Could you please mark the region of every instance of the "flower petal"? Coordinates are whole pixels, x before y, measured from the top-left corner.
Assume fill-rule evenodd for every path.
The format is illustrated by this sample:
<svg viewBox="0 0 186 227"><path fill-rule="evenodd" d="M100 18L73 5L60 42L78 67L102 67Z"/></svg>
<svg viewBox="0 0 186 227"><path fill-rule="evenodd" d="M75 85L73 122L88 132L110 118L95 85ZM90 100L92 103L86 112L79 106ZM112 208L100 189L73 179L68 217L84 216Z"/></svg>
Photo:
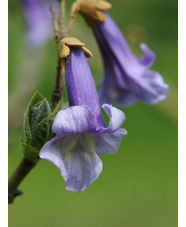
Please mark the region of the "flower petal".
<svg viewBox="0 0 186 227"><path fill-rule="evenodd" d="M45 159L49 161L55 165L59 170L62 176L66 182L65 189L72 191L79 192L87 189L90 184L98 177L102 170L102 163L98 156L94 151L94 147L92 138L88 135L82 135L78 136L75 135L71 136L58 136L53 139L44 145L40 152L40 158Z"/></svg>
<svg viewBox="0 0 186 227"><path fill-rule="evenodd" d="M127 91L119 89L118 92L119 93L118 96L119 97L115 102L116 105L121 106L126 106L126 107L130 106L136 102L137 100L137 99L136 95L129 91Z"/></svg>
<svg viewBox="0 0 186 227"><path fill-rule="evenodd" d="M130 91L123 89L117 85L117 83L111 85L113 86L107 85L107 80L103 80L100 85L100 89L99 94L100 104L102 104L106 103L111 104L112 102L119 106L126 106L126 107L131 105L138 100L135 94Z"/></svg>
<svg viewBox="0 0 186 227"><path fill-rule="evenodd" d="M95 152L89 150L84 147L84 150L81 145L77 145L76 148L68 152L64 155L64 163L66 170L68 176L67 177L65 188L68 190L78 192L86 190L91 183L98 177L102 170L102 163L98 156Z"/></svg>
<svg viewBox="0 0 186 227"><path fill-rule="evenodd" d="M99 47L102 46L102 48L101 52L103 53L103 51L109 56L106 58L110 57L121 65L124 65L126 72L130 72L132 71L134 73L138 72L138 73L143 71L143 65L139 64L137 57L132 53L126 41L123 36L123 35L115 23L109 15L105 12L104 13L106 17L106 21L102 23L98 22L95 22L93 29L95 37L98 43Z"/></svg>
<svg viewBox="0 0 186 227"><path fill-rule="evenodd" d="M39 154L39 155L41 159L45 159L49 161L56 166L59 170L62 176L66 179L67 175L65 167L63 161L62 157L62 153L65 154L66 152L74 147L77 141L78 137L76 136L64 136L66 137L57 136L45 144L41 150Z"/></svg>
<svg viewBox="0 0 186 227"><path fill-rule="evenodd" d="M107 127L99 127L97 131L99 132L97 133L106 133L113 132L117 130L118 130L125 120L125 114L120 110L112 106L113 105L104 104L103 106L102 104L102 109L104 109L104 110L107 114L110 120L109 122L109 126Z"/></svg>
<svg viewBox="0 0 186 227"><path fill-rule="evenodd" d="M139 63L142 64L148 68L150 68L154 62L155 58L155 54L151 51L145 43L144 43L140 44L141 51L142 50L144 53L144 55L139 58Z"/></svg>
<svg viewBox="0 0 186 227"><path fill-rule="evenodd" d="M92 133L96 132L97 125L97 121L95 116L90 110L88 106L73 106L63 110L59 111L55 119L52 127L53 131L54 132L59 135L66 135L79 134Z"/></svg>
<svg viewBox="0 0 186 227"><path fill-rule="evenodd" d="M160 74L154 71L148 70L143 76L140 81L136 82L135 80L135 89L136 95L138 98L140 100L150 105L154 105L165 99L169 90L169 86L166 84L165 84L163 79Z"/></svg>
<svg viewBox="0 0 186 227"><path fill-rule="evenodd" d="M118 129L118 130L112 133L98 134L92 134L92 135L94 142L95 148L95 152L99 155L105 154L108 153L116 153L120 144L122 137L126 135L127 133L128 132L124 129Z"/></svg>

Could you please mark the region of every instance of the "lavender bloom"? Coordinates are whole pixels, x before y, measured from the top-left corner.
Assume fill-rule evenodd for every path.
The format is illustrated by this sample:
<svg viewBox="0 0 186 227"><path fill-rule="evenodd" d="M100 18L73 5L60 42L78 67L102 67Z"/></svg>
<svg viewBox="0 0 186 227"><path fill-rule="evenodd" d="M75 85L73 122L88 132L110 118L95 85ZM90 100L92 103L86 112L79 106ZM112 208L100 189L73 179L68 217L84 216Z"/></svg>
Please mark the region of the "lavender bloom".
<svg viewBox="0 0 186 227"><path fill-rule="evenodd" d="M71 48L71 52L66 61L66 85L70 107L64 110L59 111L53 123L53 132L57 134L58 136L46 143L40 152L40 157L49 161L55 165L59 170L66 183L65 188L71 191L79 192L87 189L90 184L98 177L102 170L102 162L98 156L107 153L116 153L121 140L121 138L127 133L126 130L119 128L125 119L124 113L108 104L101 106L110 118L109 126L106 127L101 116L96 89L87 61L82 51L78 48Z"/></svg>
<svg viewBox="0 0 186 227"><path fill-rule="evenodd" d="M166 98L169 88L167 84L165 84L160 74L156 72L148 69L152 66L155 59L155 54L144 44L139 45L144 54L144 55L138 59L137 57L133 55L128 46L120 31L116 25L108 14L104 12L106 17L106 21L102 23L95 21L93 26L93 30L102 55L105 71L105 77L101 83L99 96L101 103L114 103L121 106L127 106L132 105L135 101L139 100L146 103L152 105L156 104L162 100Z"/></svg>
<svg viewBox="0 0 186 227"><path fill-rule="evenodd" d="M27 25L27 29L26 40L29 45L37 47L40 46L50 39L53 34L53 30L52 26L51 17L49 10L50 5L51 6L56 7L56 5L54 1L51 5L51 2L47 2L43 0L21 0L24 14Z"/></svg>

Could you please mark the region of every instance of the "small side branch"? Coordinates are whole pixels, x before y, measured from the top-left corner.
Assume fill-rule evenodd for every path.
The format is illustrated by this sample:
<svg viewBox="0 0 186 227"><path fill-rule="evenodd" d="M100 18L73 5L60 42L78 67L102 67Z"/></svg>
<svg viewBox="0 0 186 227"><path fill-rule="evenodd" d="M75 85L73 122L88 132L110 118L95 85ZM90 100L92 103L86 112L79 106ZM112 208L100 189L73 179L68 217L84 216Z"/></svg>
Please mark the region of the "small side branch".
<svg viewBox="0 0 186 227"><path fill-rule="evenodd" d="M52 15L52 19L54 31L56 34L59 30L59 28L57 20L56 13L53 7L50 7L50 11Z"/></svg>

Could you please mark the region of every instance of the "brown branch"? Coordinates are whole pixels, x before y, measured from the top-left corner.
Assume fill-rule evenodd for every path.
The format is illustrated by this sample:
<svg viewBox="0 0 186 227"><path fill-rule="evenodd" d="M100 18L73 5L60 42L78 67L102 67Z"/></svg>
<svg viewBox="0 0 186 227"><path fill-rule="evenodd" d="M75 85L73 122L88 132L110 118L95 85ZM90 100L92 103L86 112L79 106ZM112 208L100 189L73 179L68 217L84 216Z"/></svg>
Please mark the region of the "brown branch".
<svg viewBox="0 0 186 227"><path fill-rule="evenodd" d="M22 181L32 169L36 164L38 162L33 162L29 161L24 158L23 158L19 165L12 175L9 179L8 184L8 203L13 203L14 200L16 196L23 194L21 191L17 190L18 187Z"/></svg>
<svg viewBox="0 0 186 227"><path fill-rule="evenodd" d="M57 65L56 68L57 68L56 73L56 78L55 83L52 94L51 100L51 104L50 106L52 110L59 102L61 100L63 87L63 77L62 62L60 57L58 53Z"/></svg>

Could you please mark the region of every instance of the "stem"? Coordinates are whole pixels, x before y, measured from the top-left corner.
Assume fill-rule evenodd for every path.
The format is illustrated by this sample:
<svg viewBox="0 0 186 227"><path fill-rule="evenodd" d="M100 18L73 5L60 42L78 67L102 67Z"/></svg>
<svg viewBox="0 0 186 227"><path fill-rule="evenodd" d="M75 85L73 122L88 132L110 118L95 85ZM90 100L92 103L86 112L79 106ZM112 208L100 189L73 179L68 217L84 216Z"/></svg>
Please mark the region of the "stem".
<svg viewBox="0 0 186 227"><path fill-rule="evenodd" d="M55 83L52 94L51 100L51 104L50 106L52 110L57 104L58 104L61 99L63 87L63 77L62 62L60 57L58 53L57 65L56 68L57 68L56 73L56 78Z"/></svg>
<svg viewBox="0 0 186 227"><path fill-rule="evenodd" d="M32 169L36 164L38 162L34 162L28 161L24 157L20 163L17 168L9 179L8 184L8 203L13 203L15 197L22 194L22 192L18 190L17 189L17 188L20 184L22 181Z"/></svg>
<svg viewBox="0 0 186 227"><path fill-rule="evenodd" d="M17 189L20 184L27 175L34 167L37 163L37 162L28 161L27 159L23 158L17 168L9 179L8 184L8 203L13 203L15 197L22 194L22 192L18 190ZM59 16L58 23L56 17L55 10L51 7L50 9L52 14L52 18L54 29L57 46L58 46L58 44L61 40L63 38L66 36L66 28L64 24L65 18L65 0L58 0L59 6ZM51 104L50 106L52 110L58 103L61 99L62 93L63 84L64 68L62 64L63 63L59 55L59 53L57 59L57 63L56 78L54 88L52 93Z"/></svg>
<svg viewBox="0 0 186 227"><path fill-rule="evenodd" d="M59 20L58 18L59 24L59 30L62 34L64 33L65 25L65 0L58 0L59 12Z"/></svg>

